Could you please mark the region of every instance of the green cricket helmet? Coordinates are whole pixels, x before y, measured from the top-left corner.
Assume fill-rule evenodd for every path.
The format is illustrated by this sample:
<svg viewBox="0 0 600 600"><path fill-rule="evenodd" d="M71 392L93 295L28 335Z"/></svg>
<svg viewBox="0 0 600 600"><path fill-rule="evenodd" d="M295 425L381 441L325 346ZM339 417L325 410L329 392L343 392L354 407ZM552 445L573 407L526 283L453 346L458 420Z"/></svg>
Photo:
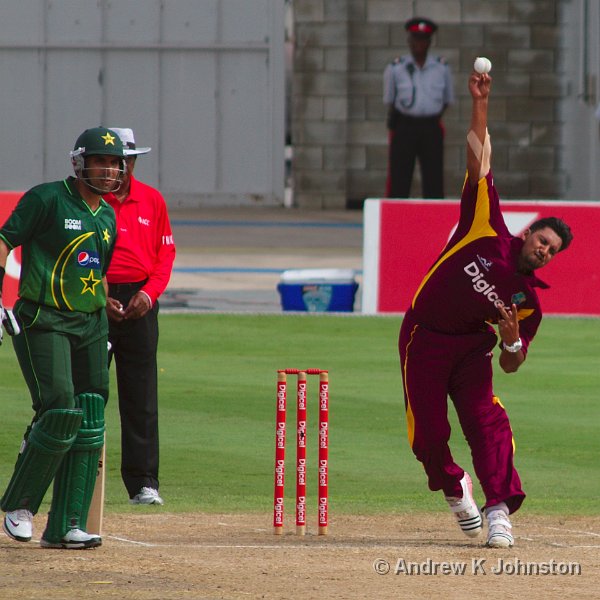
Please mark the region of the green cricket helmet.
<svg viewBox="0 0 600 600"><path fill-rule="evenodd" d="M81 180L89 187L96 192L101 193L113 192L118 190L121 184L125 171L125 155L123 143L118 134L112 130L105 127L96 127L85 130L78 138L75 143L74 149L70 153L71 159L76 177ZM115 156L120 158L120 168L118 178L114 179L111 177L107 176L108 185L105 187L100 187L93 185L88 177L85 162L87 156L102 155Z"/></svg>
<svg viewBox="0 0 600 600"><path fill-rule="evenodd" d="M78 138L75 143L71 156L109 155L123 157L125 156L123 144L118 134L110 129L103 127L96 127L85 130Z"/></svg>

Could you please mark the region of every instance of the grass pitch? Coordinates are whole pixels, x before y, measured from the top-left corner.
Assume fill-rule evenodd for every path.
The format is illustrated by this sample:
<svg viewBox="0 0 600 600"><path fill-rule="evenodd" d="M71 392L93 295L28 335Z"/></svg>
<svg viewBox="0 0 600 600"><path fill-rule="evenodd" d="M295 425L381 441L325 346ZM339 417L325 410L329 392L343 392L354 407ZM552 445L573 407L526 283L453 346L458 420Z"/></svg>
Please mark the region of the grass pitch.
<svg viewBox="0 0 600 600"><path fill-rule="evenodd" d="M324 368L330 371L330 499L332 513L369 514L441 509L441 496L427 490L424 473L408 447L397 348L400 318L323 315L162 315L160 320L159 371L161 458L161 489L168 511L248 512L263 511L269 516L272 507L276 369L281 368ZM600 320L545 318L526 363L517 374L505 375L496 367L495 391L509 412L517 446L516 462L528 497L523 507L538 513L599 514L597 464L600 447L600 409L598 405L600 341ZM0 348L0 397L2 401L2 426L0 430L0 487L3 491L11 474L20 440L31 414L30 401L9 341ZM130 512L119 471L119 422L113 368L111 372L111 397L107 410L107 511ZM309 377L308 482L308 512L316 518L317 378ZM287 512L293 507L295 437L295 377L289 377L288 399ZM469 452L451 408L453 431L451 446L458 463L472 471ZM481 491L475 486L477 501L482 501Z"/></svg>

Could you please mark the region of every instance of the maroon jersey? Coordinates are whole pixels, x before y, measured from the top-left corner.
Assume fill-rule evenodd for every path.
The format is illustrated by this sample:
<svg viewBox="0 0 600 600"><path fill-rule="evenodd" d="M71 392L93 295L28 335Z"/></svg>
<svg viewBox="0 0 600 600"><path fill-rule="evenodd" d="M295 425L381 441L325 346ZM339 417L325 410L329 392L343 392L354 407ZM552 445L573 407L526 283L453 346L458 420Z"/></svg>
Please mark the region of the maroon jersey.
<svg viewBox="0 0 600 600"><path fill-rule="evenodd" d="M468 334L490 329L490 323L496 323L499 317L499 306L517 305L520 326L519 330L524 352L535 335L542 316L540 305L535 287L549 287L533 274L525 275L517 271L518 258L524 242L509 233L500 210L499 198L491 171L473 187L465 183L463 188L458 226L448 243L421 283L412 301L412 311L417 322L427 329L446 334Z"/></svg>

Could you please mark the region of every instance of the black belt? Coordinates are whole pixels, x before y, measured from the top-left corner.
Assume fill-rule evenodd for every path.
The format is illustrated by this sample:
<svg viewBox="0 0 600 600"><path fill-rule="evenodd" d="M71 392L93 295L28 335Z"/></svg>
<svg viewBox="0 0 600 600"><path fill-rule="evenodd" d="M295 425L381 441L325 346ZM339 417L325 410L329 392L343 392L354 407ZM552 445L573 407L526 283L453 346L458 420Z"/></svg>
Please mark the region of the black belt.
<svg viewBox="0 0 600 600"><path fill-rule="evenodd" d="M117 293L122 292L126 292L137 291L143 287L146 283L147 279L142 281L129 283L109 283L109 291Z"/></svg>

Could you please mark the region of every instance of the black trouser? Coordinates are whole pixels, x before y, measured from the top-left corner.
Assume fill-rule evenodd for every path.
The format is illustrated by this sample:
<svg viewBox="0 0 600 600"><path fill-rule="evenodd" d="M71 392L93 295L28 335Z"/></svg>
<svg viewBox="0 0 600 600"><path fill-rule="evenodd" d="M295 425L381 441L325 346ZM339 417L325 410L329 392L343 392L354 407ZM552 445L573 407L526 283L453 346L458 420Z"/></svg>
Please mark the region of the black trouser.
<svg viewBox="0 0 600 600"><path fill-rule="evenodd" d="M389 198L405 198L409 197L415 163L418 158L421 172L423 198L444 198L443 171L443 131L439 117L408 117L396 112L395 117L395 125L389 151L390 169L390 183Z"/></svg>
<svg viewBox="0 0 600 600"><path fill-rule="evenodd" d="M158 301L143 318L135 320L125 320L119 323L109 322L109 340L112 345L110 356L115 358L121 423L121 473L123 481L131 499L144 487L159 488L158 472L159 464L158 407L157 386L157 363L156 358L159 333L158 328ZM129 284L109 284L109 296L118 300L126 307L131 297L142 287L144 282Z"/></svg>

